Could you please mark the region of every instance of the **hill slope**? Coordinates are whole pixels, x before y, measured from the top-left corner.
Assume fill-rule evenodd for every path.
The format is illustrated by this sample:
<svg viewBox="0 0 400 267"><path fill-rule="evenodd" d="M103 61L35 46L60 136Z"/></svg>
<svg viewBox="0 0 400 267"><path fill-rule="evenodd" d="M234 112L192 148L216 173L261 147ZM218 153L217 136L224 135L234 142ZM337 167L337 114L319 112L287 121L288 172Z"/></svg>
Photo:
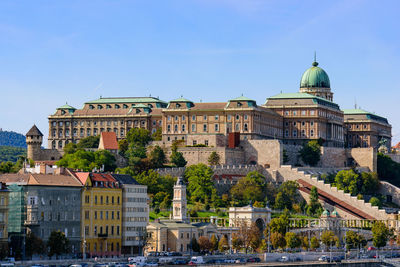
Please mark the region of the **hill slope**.
<svg viewBox="0 0 400 267"><path fill-rule="evenodd" d="M14 132L10 131L1 131L0 129L0 146L11 146L15 147L26 148L26 141L25 136L19 133Z"/></svg>
<svg viewBox="0 0 400 267"><path fill-rule="evenodd" d="M0 162L6 162L8 161L15 162L18 160L20 156L26 156L26 148L7 146L0 146Z"/></svg>

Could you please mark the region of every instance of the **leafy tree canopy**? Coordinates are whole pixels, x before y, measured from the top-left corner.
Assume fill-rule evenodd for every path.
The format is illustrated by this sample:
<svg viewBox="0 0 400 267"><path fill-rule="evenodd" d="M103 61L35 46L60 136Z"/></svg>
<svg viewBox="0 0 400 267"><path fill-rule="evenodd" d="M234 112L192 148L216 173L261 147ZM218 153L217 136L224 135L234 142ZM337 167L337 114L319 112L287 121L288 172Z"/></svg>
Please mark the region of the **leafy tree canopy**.
<svg viewBox="0 0 400 267"><path fill-rule="evenodd" d="M320 147L321 147L318 141L316 140L311 140L303 146L303 148L299 151L300 157L305 164L312 166L316 166L320 160L321 154Z"/></svg>
<svg viewBox="0 0 400 267"><path fill-rule="evenodd" d="M188 182L188 193L192 201L196 202L197 201L204 203L209 200L216 195L216 189L214 188L213 179L212 180L213 173L212 169L204 164L199 164L195 165L190 165L185 171L185 177Z"/></svg>
<svg viewBox="0 0 400 267"><path fill-rule="evenodd" d="M62 254L67 253L69 250L69 241L66 237L64 233L60 231L52 231L50 235L47 245L49 247L49 251L48 255L51 257L54 255L59 256Z"/></svg>
<svg viewBox="0 0 400 267"><path fill-rule="evenodd" d="M90 151L87 151L80 149L75 152L71 154L65 154L62 159L56 162L57 166L66 167L74 169L77 169L85 171L91 171L95 168L100 169L104 166L104 171L114 171L116 167L114 155L110 152L106 150L99 150L94 152Z"/></svg>
<svg viewBox="0 0 400 267"><path fill-rule="evenodd" d="M390 232L385 223L381 221L376 221L378 222L375 222L371 229L373 236L373 245L378 248L383 247L385 246L389 238Z"/></svg>
<svg viewBox="0 0 400 267"><path fill-rule="evenodd" d="M220 163L220 157L218 153L214 151L210 154L210 155L208 159L209 166L210 165L219 165Z"/></svg>

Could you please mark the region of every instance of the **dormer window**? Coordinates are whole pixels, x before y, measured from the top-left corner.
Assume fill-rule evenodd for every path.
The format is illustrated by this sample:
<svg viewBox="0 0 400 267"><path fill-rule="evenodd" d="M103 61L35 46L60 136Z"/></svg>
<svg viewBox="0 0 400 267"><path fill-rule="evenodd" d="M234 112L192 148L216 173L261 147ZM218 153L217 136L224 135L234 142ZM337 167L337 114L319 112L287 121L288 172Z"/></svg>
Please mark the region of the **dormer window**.
<svg viewBox="0 0 400 267"><path fill-rule="evenodd" d="M153 108L153 105L152 104L148 104L149 109L150 108Z"/></svg>
<svg viewBox="0 0 400 267"><path fill-rule="evenodd" d="M127 109L128 107L128 105L124 104L123 105L123 109Z"/></svg>
<svg viewBox="0 0 400 267"><path fill-rule="evenodd" d="M106 109L111 109L112 108L111 105L107 104L106 107Z"/></svg>
<svg viewBox="0 0 400 267"><path fill-rule="evenodd" d="M120 105L116 104L115 107L115 109L120 109Z"/></svg>
<svg viewBox="0 0 400 267"><path fill-rule="evenodd" d="M136 105L134 104L130 105L133 107Z"/></svg>
<svg viewBox="0 0 400 267"><path fill-rule="evenodd" d="M140 113L140 109L136 109L136 112L137 114Z"/></svg>
<svg viewBox="0 0 400 267"><path fill-rule="evenodd" d="M89 109L94 109L94 106L93 105L89 105Z"/></svg>
<svg viewBox="0 0 400 267"><path fill-rule="evenodd" d="M238 102L237 103L237 107L241 107L242 105L242 103Z"/></svg>
<svg viewBox="0 0 400 267"><path fill-rule="evenodd" d="M176 105L177 108L180 108L181 106L178 102Z"/></svg>
<svg viewBox="0 0 400 267"><path fill-rule="evenodd" d="M66 111L65 113L65 110L61 110L61 115L65 115Z"/></svg>
<svg viewBox="0 0 400 267"><path fill-rule="evenodd" d="M97 109L102 109L104 107L101 105L97 105Z"/></svg>

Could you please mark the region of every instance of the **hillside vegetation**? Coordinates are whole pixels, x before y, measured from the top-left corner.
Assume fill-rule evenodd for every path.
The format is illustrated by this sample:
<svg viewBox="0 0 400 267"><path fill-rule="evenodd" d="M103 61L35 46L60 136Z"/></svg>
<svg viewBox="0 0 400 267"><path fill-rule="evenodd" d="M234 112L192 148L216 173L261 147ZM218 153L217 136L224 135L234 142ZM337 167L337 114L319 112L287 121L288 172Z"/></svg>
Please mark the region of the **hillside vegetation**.
<svg viewBox="0 0 400 267"><path fill-rule="evenodd" d="M9 146L26 148L26 141L25 136L19 133L14 132L10 131L1 131L0 129L0 146Z"/></svg>
<svg viewBox="0 0 400 267"><path fill-rule="evenodd" d="M20 157L21 156L25 157L26 155L26 149L21 147L5 146L0 146L0 162L5 162L9 161L12 162L16 162Z"/></svg>

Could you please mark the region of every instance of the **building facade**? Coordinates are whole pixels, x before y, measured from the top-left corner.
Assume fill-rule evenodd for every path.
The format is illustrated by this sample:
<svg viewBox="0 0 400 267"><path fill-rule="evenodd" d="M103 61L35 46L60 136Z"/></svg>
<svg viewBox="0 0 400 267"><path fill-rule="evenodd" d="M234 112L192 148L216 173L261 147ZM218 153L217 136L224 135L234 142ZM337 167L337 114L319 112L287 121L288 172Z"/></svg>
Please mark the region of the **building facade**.
<svg viewBox="0 0 400 267"><path fill-rule="evenodd" d="M389 151L391 146L391 125L389 124L387 119L370 112L360 109L345 109L344 112L344 120L347 133L347 147L370 147L379 148L380 142L386 145Z"/></svg>
<svg viewBox="0 0 400 267"><path fill-rule="evenodd" d="M102 256L100 257L111 256L121 256L122 199L122 189L120 183L109 174L101 173L73 172L73 175L79 179L83 185L83 190L81 196L81 214L82 218L81 223L81 238L83 241L82 252L91 257Z"/></svg>
<svg viewBox="0 0 400 267"><path fill-rule="evenodd" d="M101 98L93 101L85 102L83 109L77 109L67 104L58 108L54 114L49 116L49 126L48 147L54 149L61 149L67 144L71 142L76 143L82 138L90 136L96 136L103 132L115 132L119 140L125 138L128 131L134 127L147 129L151 132L155 132L161 125L161 109L167 106L167 103L155 97L129 97L125 98Z"/></svg>
<svg viewBox="0 0 400 267"><path fill-rule="evenodd" d="M149 220L149 201L147 193L147 186L141 185L129 175L116 174L112 174L112 177L116 179L122 187L122 246L121 253L124 255L142 255L142 250L145 244L146 227Z"/></svg>
<svg viewBox="0 0 400 267"><path fill-rule="evenodd" d="M9 191L7 188L5 183L0 182L0 250L8 251L8 215Z"/></svg>
<svg viewBox="0 0 400 267"><path fill-rule="evenodd" d="M56 149L61 149L69 142L77 142L84 137L98 135L102 132L115 132L118 139L125 138L127 132L134 127L146 128L152 133L162 127L162 140L164 144L169 145L176 140L182 140L186 146L194 146L201 145L213 147L228 147L228 135L233 132L240 133L240 139L254 140L277 139L286 144L300 145L310 140L322 139L324 146L335 147L347 147L365 146L376 147L377 142L384 139L390 150L391 127L385 118L372 113L362 114L347 111L344 113L334 101L330 80L327 73L314 61L311 67L304 72L301 78L298 92L281 94L267 98L266 104L257 105L256 101L242 96L224 102L208 103L196 103L182 97L171 101L167 103L153 97L114 98L102 98L85 103L83 109L76 109L68 105L58 108L55 114L49 116L49 148ZM363 120L363 126L367 125L363 134L350 128L358 120Z"/></svg>

